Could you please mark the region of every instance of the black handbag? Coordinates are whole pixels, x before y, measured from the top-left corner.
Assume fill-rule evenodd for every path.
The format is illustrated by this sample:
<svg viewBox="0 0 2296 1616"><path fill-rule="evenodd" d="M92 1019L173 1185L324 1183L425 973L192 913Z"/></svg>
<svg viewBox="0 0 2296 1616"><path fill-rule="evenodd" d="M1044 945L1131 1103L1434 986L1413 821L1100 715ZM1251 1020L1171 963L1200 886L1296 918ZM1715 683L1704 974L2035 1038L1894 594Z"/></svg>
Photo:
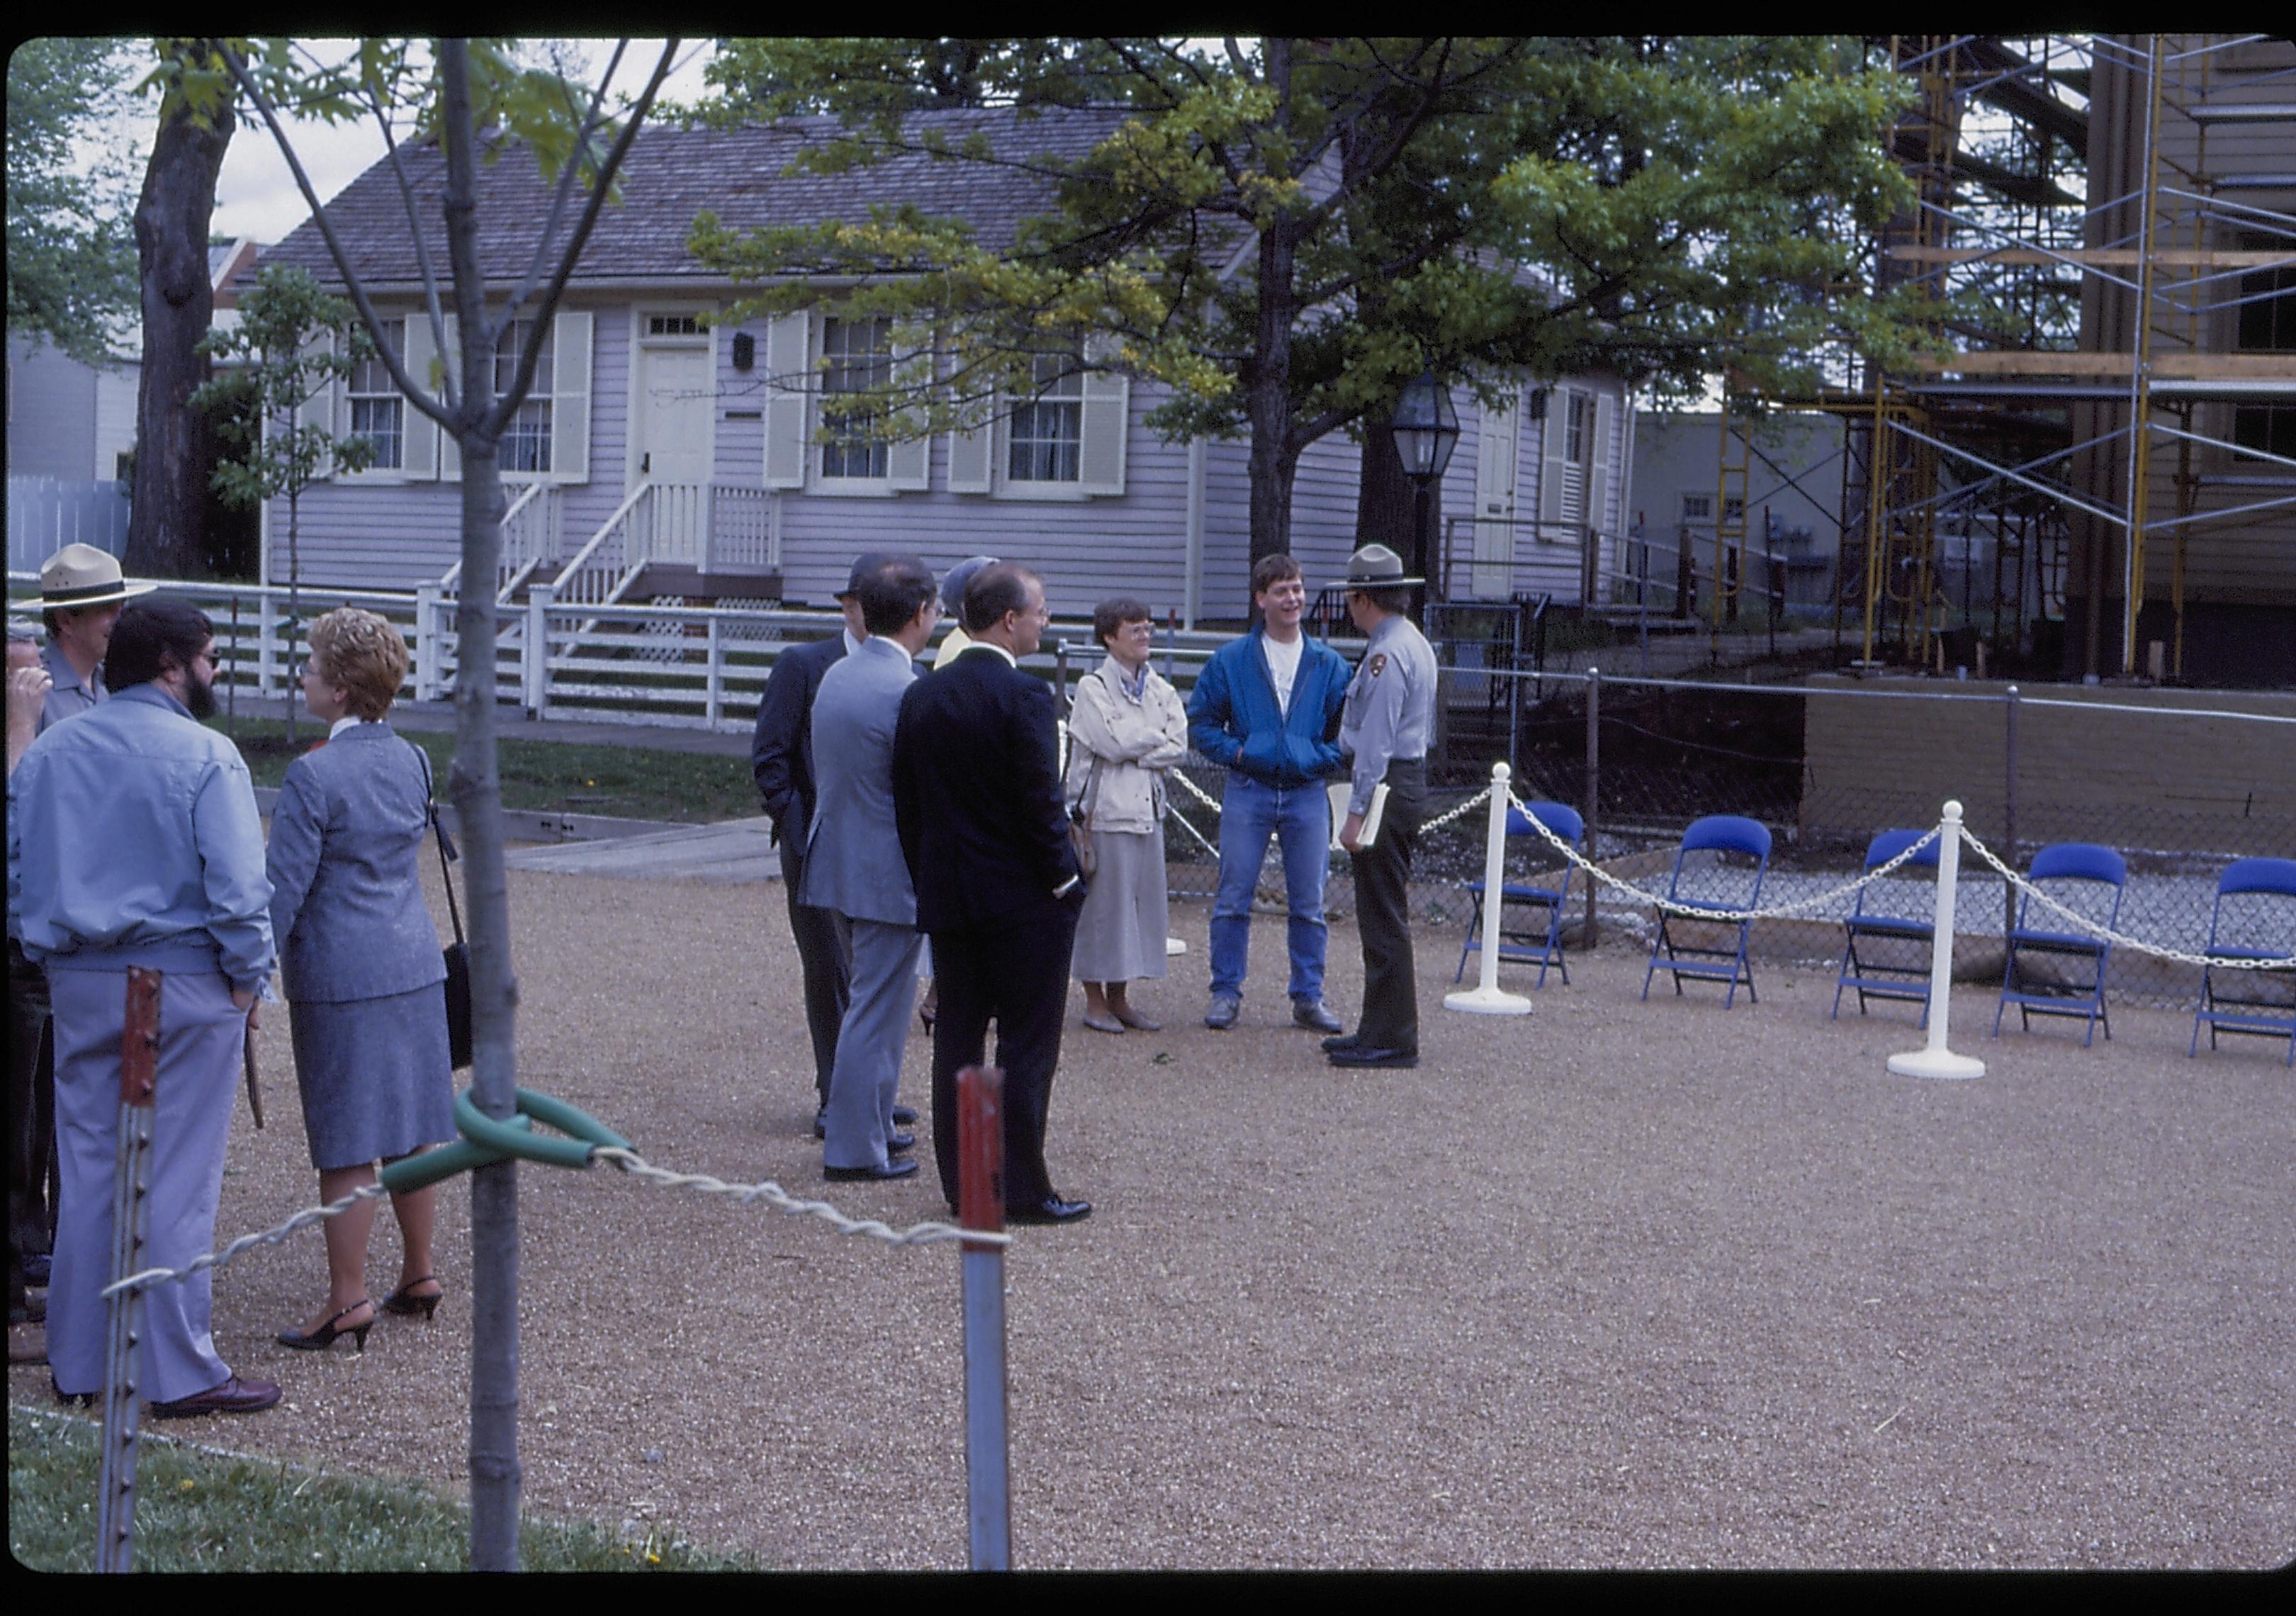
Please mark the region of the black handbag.
<svg viewBox="0 0 2296 1616"><path fill-rule="evenodd" d="M470 956L459 914L450 865L460 859L459 850L445 829L431 789L431 775L428 757L417 749L423 760L426 780L426 808L440 857L442 879L455 933L455 941L441 951L446 974L443 988L452 1068L462 1070L471 1066L474 1055Z"/></svg>

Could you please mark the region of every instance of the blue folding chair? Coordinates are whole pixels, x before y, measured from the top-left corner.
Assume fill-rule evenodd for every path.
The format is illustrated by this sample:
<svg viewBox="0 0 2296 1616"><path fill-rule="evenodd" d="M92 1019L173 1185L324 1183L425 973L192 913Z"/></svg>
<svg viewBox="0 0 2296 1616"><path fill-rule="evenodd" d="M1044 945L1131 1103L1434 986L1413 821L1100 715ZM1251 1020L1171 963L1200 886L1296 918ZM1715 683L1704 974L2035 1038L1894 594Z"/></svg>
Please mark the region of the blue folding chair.
<svg viewBox="0 0 2296 1616"><path fill-rule="evenodd" d="M1757 907L1772 841L1768 829L1752 819L1733 816L1710 816L1695 820L1685 833L1668 890L1667 898L1691 910L1726 911ZM1752 1002L1759 1003L1748 958L1749 921L1700 921L1694 915L1677 917L1661 908L1642 997L1645 1000L1663 949L1679 997L1684 975L1726 980L1730 984L1725 1009L1734 1005L1735 986L1743 980ZM1754 860L1751 889L1742 897L1725 900L1707 897L1684 898L1681 891L1686 855L1702 850ZM1734 946L1716 947L1683 943L1673 935L1678 920L1727 928L1734 932Z"/></svg>
<svg viewBox="0 0 2296 1616"><path fill-rule="evenodd" d="M2022 894L2016 924L2007 932L2004 982L1994 1031L1997 1038L2008 1004L2019 1005L2021 1027L2029 1030L2031 1013L2085 1018L2084 1048L2091 1046L2097 1023L2102 1020L2108 1040L2112 1038L2103 992L2111 944L2088 933L2046 930L2033 924L2033 898ZM2115 927L2127 879L2126 862L2119 853L2099 845L2072 842L2046 846L2035 857L2026 879L2036 886L2049 881L2065 885L2066 890L2050 895L2078 911L2081 906L2071 900L2081 895L2072 883L2111 888L2110 907L2100 923L2109 929ZM2020 986L2019 962L2021 954L2087 961L2094 970L2087 981L2054 985L2037 978L2030 987Z"/></svg>
<svg viewBox="0 0 2296 1616"><path fill-rule="evenodd" d="M1860 1014L1866 1013L1867 997L1916 1001L1923 1005L1920 1025L1925 1028L1928 1016L1930 957L1935 931L1933 912L1921 918L1866 911L1866 901L1873 885L1858 888L1851 914L1845 921L1848 935L1830 1019L1836 1019L1844 989L1855 988ZM1868 846L1864 866L1868 873L1887 864L1929 834L1926 831L1891 830L1875 836ZM1900 871L1929 870L1933 875L1939 865L1939 846L1934 840L1899 866ZM1918 945L1924 951L1917 964L1904 963L1908 945ZM1870 945L1866 957L1858 953L1861 938Z"/></svg>
<svg viewBox="0 0 2296 1616"><path fill-rule="evenodd" d="M2232 980L2252 979L2259 997L2247 997L2225 993L2215 980L2213 964L2203 967L2202 989L2189 1056L2196 1056L2201 1026L2206 1021L2212 1050L2217 1048L2218 1028L2241 1034L2290 1038L2289 1065L2296 1068L2296 907L2270 903L2273 898L2296 900L2296 859L2251 857L2235 861L2221 874L2212 910L2207 955L2220 958L2284 962L2292 967L2287 997L2262 997L2265 982L2280 975L2276 972L2234 972ZM2226 898L2252 896L2266 900L2266 913L2281 918L2274 931L2288 940L2284 947L2262 949L2220 943Z"/></svg>
<svg viewBox="0 0 2296 1616"><path fill-rule="evenodd" d="M1538 987L1542 987L1550 964L1560 972L1565 986L1570 980L1559 935L1573 867L1566 859L1559 886L1552 888L1526 883L1503 882L1497 923L1498 957L1502 963L1538 964ZM1550 849L1533 826L1533 818L1576 849L1584 849L1584 824L1578 811L1559 802L1537 801L1521 808L1509 805L1505 829L1508 839L1529 838L1538 850ZM1454 982L1463 980L1467 958L1480 949L1485 883L1478 880L1465 883L1474 903ZM1509 907L1532 911L1511 931ZM1536 915L1543 910L1546 917L1542 923Z"/></svg>

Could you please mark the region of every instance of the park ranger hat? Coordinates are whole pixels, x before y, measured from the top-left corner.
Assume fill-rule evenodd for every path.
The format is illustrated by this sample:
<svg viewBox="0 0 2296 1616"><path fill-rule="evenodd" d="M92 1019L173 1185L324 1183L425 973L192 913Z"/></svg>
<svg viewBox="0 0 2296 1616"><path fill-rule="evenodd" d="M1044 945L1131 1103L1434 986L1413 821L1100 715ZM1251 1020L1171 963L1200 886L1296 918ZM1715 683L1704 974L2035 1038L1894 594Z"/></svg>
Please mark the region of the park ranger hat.
<svg viewBox="0 0 2296 1616"><path fill-rule="evenodd" d="M152 592L157 585L125 583L119 562L105 551L78 542L59 549L41 566L42 610L73 609L118 603Z"/></svg>
<svg viewBox="0 0 2296 1616"><path fill-rule="evenodd" d="M1348 577L1327 587L1352 590L1366 590L1423 585L1426 579L1405 575L1403 559L1389 546L1374 543L1356 550L1349 558Z"/></svg>

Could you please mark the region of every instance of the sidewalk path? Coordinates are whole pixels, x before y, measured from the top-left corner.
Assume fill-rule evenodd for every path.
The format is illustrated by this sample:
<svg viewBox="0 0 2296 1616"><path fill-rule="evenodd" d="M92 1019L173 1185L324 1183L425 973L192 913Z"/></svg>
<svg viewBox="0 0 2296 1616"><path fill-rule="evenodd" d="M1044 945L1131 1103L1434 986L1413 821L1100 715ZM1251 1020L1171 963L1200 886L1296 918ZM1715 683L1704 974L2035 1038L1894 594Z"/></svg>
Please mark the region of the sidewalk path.
<svg viewBox="0 0 2296 1616"><path fill-rule="evenodd" d="M509 867L567 874L582 874L631 879L690 879L723 882L762 882L780 877L779 857L769 841L771 820L761 816L605 840L513 849L504 859Z"/></svg>

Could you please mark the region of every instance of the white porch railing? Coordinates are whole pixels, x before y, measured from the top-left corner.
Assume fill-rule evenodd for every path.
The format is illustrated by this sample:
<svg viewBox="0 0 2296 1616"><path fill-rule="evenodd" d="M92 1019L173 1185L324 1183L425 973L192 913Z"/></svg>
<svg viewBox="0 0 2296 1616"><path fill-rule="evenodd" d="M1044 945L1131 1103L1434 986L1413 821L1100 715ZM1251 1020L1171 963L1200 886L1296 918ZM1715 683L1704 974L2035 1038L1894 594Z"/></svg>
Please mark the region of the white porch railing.
<svg viewBox="0 0 2296 1616"><path fill-rule="evenodd" d="M561 545L560 491L555 485L537 482L528 485L510 505L502 521L496 595L499 603L507 603L519 587L528 580L537 567L556 562ZM459 594L463 562L458 559L439 578L436 587L445 595Z"/></svg>
<svg viewBox="0 0 2296 1616"><path fill-rule="evenodd" d="M649 517L640 513L649 511L655 488L650 483L641 483L560 570L553 592L559 600L569 604L603 605L617 601L651 555L653 528Z"/></svg>

